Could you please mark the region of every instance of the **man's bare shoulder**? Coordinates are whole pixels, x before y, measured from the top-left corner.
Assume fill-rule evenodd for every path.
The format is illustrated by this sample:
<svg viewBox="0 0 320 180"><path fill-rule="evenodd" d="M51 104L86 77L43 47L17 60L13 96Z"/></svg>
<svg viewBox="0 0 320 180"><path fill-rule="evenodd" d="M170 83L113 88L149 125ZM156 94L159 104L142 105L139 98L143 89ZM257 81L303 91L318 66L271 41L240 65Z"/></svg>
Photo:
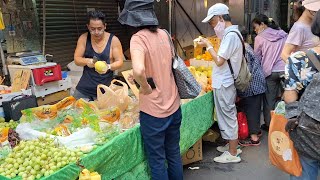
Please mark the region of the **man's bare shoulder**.
<svg viewBox="0 0 320 180"><path fill-rule="evenodd" d="M85 33L83 34L79 37L78 42L86 42L88 35L88 33Z"/></svg>

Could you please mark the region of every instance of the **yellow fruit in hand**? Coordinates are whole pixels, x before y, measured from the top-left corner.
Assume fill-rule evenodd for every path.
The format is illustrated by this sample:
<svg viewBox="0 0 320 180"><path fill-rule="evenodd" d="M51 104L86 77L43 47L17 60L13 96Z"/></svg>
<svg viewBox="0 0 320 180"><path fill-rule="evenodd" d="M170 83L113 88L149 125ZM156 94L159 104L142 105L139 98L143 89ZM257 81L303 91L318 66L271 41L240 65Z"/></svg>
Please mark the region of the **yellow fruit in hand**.
<svg viewBox="0 0 320 180"><path fill-rule="evenodd" d="M207 71L207 77L210 78L211 78L212 74L212 70L208 70L210 71Z"/></svg>
<svg viewBox="0 0 320 180"><path fill-rule="evenodd" d="M202 55L197 55L196 58L197 60L201 60L202 59Z"/></svg>
<svg viewBox="0 0 320 180"><path fill-rule="evenodd" d="M107 67L106 63L103 61L97 61L95 64L95 70L99 72L101 72L106 71Z"/></svg>

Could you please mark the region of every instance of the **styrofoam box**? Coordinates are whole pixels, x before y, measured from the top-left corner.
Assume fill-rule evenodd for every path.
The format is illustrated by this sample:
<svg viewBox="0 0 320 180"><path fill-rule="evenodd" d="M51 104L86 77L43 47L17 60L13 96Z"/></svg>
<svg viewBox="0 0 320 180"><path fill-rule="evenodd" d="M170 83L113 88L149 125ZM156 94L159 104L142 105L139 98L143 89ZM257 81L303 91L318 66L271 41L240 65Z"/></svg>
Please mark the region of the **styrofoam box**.
<svg viewBox="0 0 320 180"><path fill-rule="evenodd" d="M20 95L32 95L32 93L31 89L26 89L28 90L24 90L17 92L15 92L7 94L0 94L0 106L2 106L2 102L6 101L10 101L13 100L11 99Z"/></svg>
<svg viewBox="0 0 320 180"><path fill-rule="evenodd" d="M190 65L193 66L197 67L201 66L208 67L213 67L213 63L215 62L211 61L207 61L203 60L190 59Z"/></svg>
<svg viewBox="0 0 320 180"><path fill-rule="evenodd" d="M3 118L5 117L3 107L0 107L0 117L4 117Z"/></svg>
<svg viewBox="0 0 320 180"><path fill-rule="evenodd" d="M78 83L79 82L82 75L82 71L68 71L68 76L71 80L71 86L70 93L71 95L75 93L74 92Z"/></svg>
<svg viewBox="0 0 320 180"><path fill-rule="evenodd" d="M72 84L71 80L68 76L67 78L59 81L55 81L46 83L44 85L40 86L30 86L30 87L32 90L33 94L37 97L44 97L47 95L57 92L65 90L65 91L71 88Z"/></svg>

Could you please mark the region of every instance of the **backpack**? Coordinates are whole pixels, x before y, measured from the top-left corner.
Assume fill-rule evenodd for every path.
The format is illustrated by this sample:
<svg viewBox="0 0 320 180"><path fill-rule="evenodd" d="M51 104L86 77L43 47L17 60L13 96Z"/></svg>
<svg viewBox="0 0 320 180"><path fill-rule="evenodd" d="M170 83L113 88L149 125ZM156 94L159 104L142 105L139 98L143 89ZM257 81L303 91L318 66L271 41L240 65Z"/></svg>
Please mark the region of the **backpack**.
<svg viewBox="0 0 320 180"><path fill-rule="evenodd" d="M291 140L294 142L294 145L298 152L302 155L315 160L320 161L320 110L319 112L320 106L320 72L314 74L312 80L305 90L300 100L296 104L294 108L289 106L286 110L288 114L298 114L297 118L298 124L296 128L289 132ZM317 58L312 51L308 51L307 55L318 71L320 71L320 62L318 58Z"/></svg>
<svg viewBox="0 0 320 180"><path fill-rule="evenodd" d="M240 40L242 44L243 48L243 55L240 70L237 78L234 77L234 72L231 63L230 59L227 60L230 70L234 80L234 84L237 90L241 92L243 92L249 87L252 76L247 65L246 52L245 45L243 40L241 36L238 32L234 31L231 31L228 33L232 32L236 33Z"/></svg>

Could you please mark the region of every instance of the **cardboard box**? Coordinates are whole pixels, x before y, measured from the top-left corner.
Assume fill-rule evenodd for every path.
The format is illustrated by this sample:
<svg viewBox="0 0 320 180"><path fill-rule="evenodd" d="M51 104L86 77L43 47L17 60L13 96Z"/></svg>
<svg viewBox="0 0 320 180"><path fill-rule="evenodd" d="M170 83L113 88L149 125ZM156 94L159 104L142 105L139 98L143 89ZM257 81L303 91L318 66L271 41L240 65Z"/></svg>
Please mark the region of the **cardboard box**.
<svg viewBox="0 0 320 180"><path fill-rule="evenodd" d="M182 157L183 166L184 165L190 164L195 162L200 161L203 159L202 148L202 138L196 142Z"/></svg>
<svg viewBox="0 0 320 180"><path fill-rule="evenodd" d="M202 60L190 59L190 65L196 67L202 66L207 67L211 67L211 68L213 67L213 63L215 62L211 61L208 61Z"/></svg>
<svg viewBox="0 0 320 180"><path fill-rule="evenodd" d="M194 46L192 45L188 46L187 46L182 49L185 51L186 55L186 59L189 59L194 58Z"/></svg>
<svg viewBox="0 0 320 180"><path fill-rule="evenodd" d="M38 97L37 100L38 106L45 105L54 104L63 99L66 97L70 96L70 94L69 90L65 91L61 91L47 95L44 97Z"/></svg>

